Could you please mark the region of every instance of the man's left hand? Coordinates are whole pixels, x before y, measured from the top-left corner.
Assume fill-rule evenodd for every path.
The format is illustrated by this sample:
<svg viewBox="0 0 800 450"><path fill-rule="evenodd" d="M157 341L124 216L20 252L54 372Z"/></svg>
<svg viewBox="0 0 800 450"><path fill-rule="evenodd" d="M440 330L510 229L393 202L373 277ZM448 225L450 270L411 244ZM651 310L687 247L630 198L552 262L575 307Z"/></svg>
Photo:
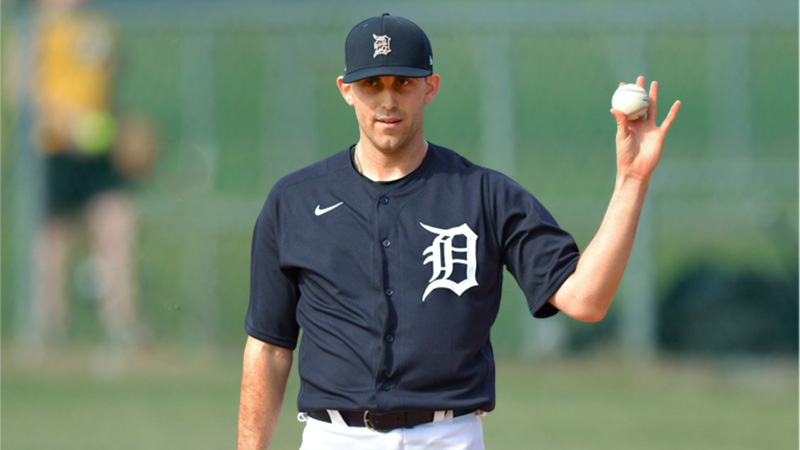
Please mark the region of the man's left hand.
<svg viewBox="0 0 800 450"><path fill-rule="evenodd" d="M667 116L660 126L656 126L658 83L654 81L650 84L649 103L646 116L636 120L628 120L625 114L612 108L611 113L615 116L618 126L616 138L618 177L633 177L642 181L648 182L660 159L663 145L666 135L674 120L681 105L681 101L676 101L672 106ZM636 81L637 85L643 88L645 81L643 76L639 76Z"/></svg>

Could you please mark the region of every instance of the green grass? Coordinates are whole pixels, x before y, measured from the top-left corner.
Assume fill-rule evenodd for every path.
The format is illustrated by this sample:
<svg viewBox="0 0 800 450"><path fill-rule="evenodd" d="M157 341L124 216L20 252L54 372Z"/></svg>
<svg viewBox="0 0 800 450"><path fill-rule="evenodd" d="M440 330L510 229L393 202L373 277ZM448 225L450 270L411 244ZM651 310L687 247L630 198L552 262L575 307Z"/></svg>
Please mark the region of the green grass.
<svg viewBox="0 0 800 450"><path fill-rule="evenodd" d="M798 448L797 371L795 365L765 364L731 367L700 364L658 362L648 365L626 363L614 357L594 357L590 358L527 363L503 361L498 364L497 409L483 420L485 437L488 449L654 449L711 450L794 449ZM169 349L137 353L130 360L126 374L110 381L91 375L89 351L65 350L39 364L8 348L2 354L2 448L16 450L56 448L64 450L235 448L240 373L241 349L212 353L185 352ZM297 375L293 372L272 449L283 450L298 449L303 425L296 421L295 398L298 386Z"/></svg>

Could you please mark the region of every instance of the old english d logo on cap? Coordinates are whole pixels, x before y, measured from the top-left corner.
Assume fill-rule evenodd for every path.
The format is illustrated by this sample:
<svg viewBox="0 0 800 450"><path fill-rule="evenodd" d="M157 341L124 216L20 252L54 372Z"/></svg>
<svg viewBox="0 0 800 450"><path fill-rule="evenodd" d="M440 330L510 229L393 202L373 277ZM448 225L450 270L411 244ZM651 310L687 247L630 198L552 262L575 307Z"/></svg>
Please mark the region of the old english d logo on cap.
<svg viewBox="0 0 800 450"><path fill-rule="evenodd" d="M373 34L373 38L375 39L374 46L374 50L373 59L379 55L386 55L391 52L390 45L391 38L385 35L379 36Z"/></svg>
<svg viewBox="0 0 800 450"><path fill-rule="evenodd" d="M430 42L420 27L405 18L385 14L362 21L349 32L345 44L345 72L342 82L349 83L370 77L383 76L424 77L432 75L432 54Z"/></svg>

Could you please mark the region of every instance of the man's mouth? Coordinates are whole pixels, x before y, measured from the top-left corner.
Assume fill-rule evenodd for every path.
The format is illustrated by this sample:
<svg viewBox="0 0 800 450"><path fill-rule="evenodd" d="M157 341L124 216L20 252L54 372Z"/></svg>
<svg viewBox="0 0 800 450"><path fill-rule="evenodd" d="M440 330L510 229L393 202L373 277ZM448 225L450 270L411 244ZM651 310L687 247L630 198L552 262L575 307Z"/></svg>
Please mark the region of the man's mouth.
<svg viewBox="0 0 800 450"><path fill-rule="evenodd" d="M396 128L400 126L402 119L394 117L380 117L375 120L384 127L390 129Z"/></svg>

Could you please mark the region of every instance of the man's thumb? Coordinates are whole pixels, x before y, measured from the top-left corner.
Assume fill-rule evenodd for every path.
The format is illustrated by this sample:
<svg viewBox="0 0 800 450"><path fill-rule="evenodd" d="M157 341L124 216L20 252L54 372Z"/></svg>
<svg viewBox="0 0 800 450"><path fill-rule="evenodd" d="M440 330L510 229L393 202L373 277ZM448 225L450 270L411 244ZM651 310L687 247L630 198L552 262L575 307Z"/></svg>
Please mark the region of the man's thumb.
<svg viewBox="0 0 800 450"><path fill-rule="evenodd" d="M620 140L624 139L628 133L628 121L627 117L624 113L620 111L615 109L611 109L610 112L615 118L618 126L617 133L617 139Z"/></svg>

